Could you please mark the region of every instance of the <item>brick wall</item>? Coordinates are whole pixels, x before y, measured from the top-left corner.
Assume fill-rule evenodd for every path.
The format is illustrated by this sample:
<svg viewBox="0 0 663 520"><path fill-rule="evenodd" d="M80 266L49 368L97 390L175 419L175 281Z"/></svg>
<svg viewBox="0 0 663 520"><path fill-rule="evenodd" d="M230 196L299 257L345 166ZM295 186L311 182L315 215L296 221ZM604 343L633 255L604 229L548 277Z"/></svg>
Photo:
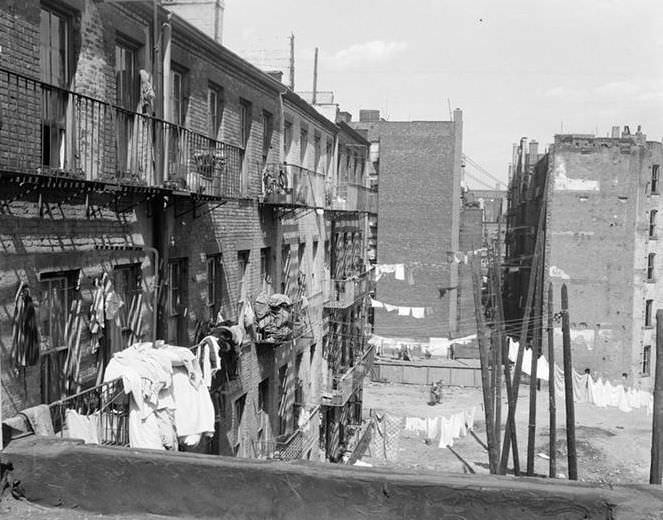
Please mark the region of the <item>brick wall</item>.
<svg viewBox="0 0 663 520"><path fill-rule="evenodd" d="M369 141L380 140L380 150L378 264L404 263L414 265L414 284L394 279L393 275L385 275L377 285L377 299L394 305L432 307L432 314L423 319L404 317L378 309L375 313L375 334L396 337L412 337L423 340L432 337L444 337L457 333L456 316L457 296L455 288L457 280L456 266L447 264L447 252L457 250L460 212L460 163L462 124L459 117L458 122L395 122L355 123L354 127L368 130ZM440 289L453 288L440 297ZM416 266L417 263L430 264L435 267Z"/></svg>

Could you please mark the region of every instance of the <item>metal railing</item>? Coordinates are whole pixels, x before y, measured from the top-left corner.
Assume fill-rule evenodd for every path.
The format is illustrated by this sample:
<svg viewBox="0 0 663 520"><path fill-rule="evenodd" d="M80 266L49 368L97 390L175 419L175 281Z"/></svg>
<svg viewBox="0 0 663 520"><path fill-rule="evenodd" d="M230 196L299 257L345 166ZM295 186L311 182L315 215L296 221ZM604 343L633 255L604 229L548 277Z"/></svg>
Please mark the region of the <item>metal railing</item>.
<svg viewBox="0 0 663 520"><path fill-rule="evenodd" d="M284 163L268 163L263 170L263 190L264 202L268 204L277 204L319 208L325 208L325 175L296 165Z"/></svg>
<svg viewBox="0 0 663 520"><path fill-rule="evenodd" d="M374 345L366 343L365 351L353 366L348 368L342 375L332 377L323 390L321 400L321 404L327 406L344 406L355 391L361 387L365 376L369 373L372 368L374 360L375 349Z"/></svg>
<svg viewBox="0 0 663 520"><path fill-rule="evenodd" d="M49 405L54 428L57 435L63 436L70 436L67 426L67 412L72 411L89 419L93 419L97 428L97 437L100 444L114 446L129 446L129 422L130 396L125 394L122 379L117 379L93 387Z"/></svg>
<svg viewBox="0 0 663 520"><path fill-rule="evenodd" d="M306 419L297 429L290 433L284 434L278 437L272 442L264 442L262 447L264 452L271 453L271 457L277 459L287 461L300 459L304 457L308 451L312 449L317 441L317 433L318 429L317 424L319 406L317 406L309 412Z"/></svg>
<svg viewBox="0 0 663 520"><path fill-rule="evenodd" d="M0 106L3 110L3 124L0 130L0 168L17 172L65 176L84 180L157 187L164 186L209 195L228 197L240 197L240 186L245 152L241 148L211 139L204 135L148 115L136 112L90 96L50 85L0 67Z"/></svg>

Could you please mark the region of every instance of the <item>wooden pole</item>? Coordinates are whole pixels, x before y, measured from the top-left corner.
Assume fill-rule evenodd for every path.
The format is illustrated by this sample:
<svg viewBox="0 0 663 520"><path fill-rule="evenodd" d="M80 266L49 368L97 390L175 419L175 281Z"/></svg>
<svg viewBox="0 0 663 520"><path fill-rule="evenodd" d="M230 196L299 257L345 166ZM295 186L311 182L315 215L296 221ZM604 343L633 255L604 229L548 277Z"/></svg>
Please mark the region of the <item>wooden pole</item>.
<svg viewBox="0 0 663 520"><path fill-rule="evenodd" d="M293 92L295 88L295 38L294 33L291 33L290 38L290 55L289 72L290 76L289 87Z"/></svg>
<svg viewBox="0 0 663 520"><path fill-rule="evenodd" d="M527 340L530 320L533 306L533 299L535 287L536 275L538 268L540 252L542 248L542 233L538 232L532 263L526 303L523 315L518 353L515 365L511 393L509 397L508 407L507 424L505 431L503 446L510 446L511 442L511 435L515 428L515 417L524 352L524 347ZM505 474L508 461L509 449L502 449L499 471L500 474ZM545 205L539 220L539 232L541 229L545 211Z"/></svg>
<svg viewBox="0 0 663 520"><path fill-rule="evenodd" d="M570 480L577 480L577 466L575 434L575 413L574 406L573 375L568 306L568 296L566 284L563 284L561 290L562 321L563 337L563 353L565 388L566 416L567 447L568 459L568 476Z"/></svg>
<svg viewBox="0 0 663 520"><path fill-rule="evenodd" d="M478 255L472 255L472 261L471 265L472 269L473 291L475 307L475 314L477 326L477 337L479 345L482 384L488 451L490 473L497 473L497 455L495 451L494 428L493 421L494 419L493 408L490 395L490 380L488 362L488 348L483 317L483 309L481 303L481 284L480 261Z"/></svg>
<svg viewBox="0 0 663 520"><path fill-rule="evenodd" d="M509 444L503 444L502 447L501 458L502 460L506 459L508 462L508 456L509 450L511 447L513 459L513 470L515 476L519 476L520 472L518 448L517 447L517 438L515 426L515 423L507 421L505 428L510 430L508 436L509 440ZM505 383L507 395L507 399L509 403L512 401L512 392L513 394L512 381L508 359L504 364ZM506 431L505 433L505 443L507 438Z"/></svg>
<svg viewBox="0 0 663 520"><path fill-rule="evenodd" d="M556 407L555 384L555 379L554 342L553 313L553 288L551 282L548 287L548 322L547 326L548 342L549 382L549 446L549 474L550 478L556 478Z"/></svg>
<svg viewBox="0 0 663 520"><path fill-rule="evenodd" d="M527 475L534 475L534 456L536 440L536 421L537 399L537 383L538 357L541 350L541 325L542 321L540 312L542 299L541 283L543 276L543 262L540 260L537 275L535 294L535 300L536 318L533 329L533 341L531 351L532 356L530 369L529 408L528 435L527 464Z"/></svg>
<svg viewBox="0 0 663 520"><path fill-rule="evenodd" d="M316 47L314 54L314 62L313 79L312 102L314 106L317 102L317 90L318 68L318 47Z"/></svg>
<svg viewBox="0 0 663 520"><path fill-rule="evenodd" d="M652 436L651 454L650 477L650 484L661 484L662 480L663 466L661 457L663 424L663 310L659 309L656 313L656 358L654 396L653 413Z"/></svg>
<svg viewBox="0 0 663 520"><path fill-rule="evenodd" d="M502 394L501 390L502 384L502 371L504 343L504 318L502 304L502 300L500 262L499 255L496 247L492 265L493 276L492 277L495 296L494 311L495 320L496 324L495 329L497 342L494 347L494 357L495 361L494 365L495 383L495 420L496 450L498 454L501 452L501 407Z"/></svg>

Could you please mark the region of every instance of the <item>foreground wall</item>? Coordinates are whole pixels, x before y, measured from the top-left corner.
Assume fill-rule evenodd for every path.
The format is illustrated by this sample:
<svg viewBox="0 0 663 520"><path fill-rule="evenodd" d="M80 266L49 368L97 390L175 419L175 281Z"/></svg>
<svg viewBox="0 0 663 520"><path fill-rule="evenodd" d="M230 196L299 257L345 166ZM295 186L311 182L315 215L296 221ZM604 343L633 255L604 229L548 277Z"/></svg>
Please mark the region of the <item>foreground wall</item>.
<svg viewBox="0 0 663 520"><path fill-rule="evenodd" d="M185 454L170 454L145 450L114 449L49 440L37 440L33 437L10 444L4 455L14 466L14 478L21 480L29 500L39 503L106 513L145 513L240 519L269 518L306 519L351 518L384 520L409 518L464 519L523 519L544 518L588 519L653 518L663 507L663 498L660 488L644 486L603 489L565 482L521 478L411 473L302 462L290 464Z"/></svg>

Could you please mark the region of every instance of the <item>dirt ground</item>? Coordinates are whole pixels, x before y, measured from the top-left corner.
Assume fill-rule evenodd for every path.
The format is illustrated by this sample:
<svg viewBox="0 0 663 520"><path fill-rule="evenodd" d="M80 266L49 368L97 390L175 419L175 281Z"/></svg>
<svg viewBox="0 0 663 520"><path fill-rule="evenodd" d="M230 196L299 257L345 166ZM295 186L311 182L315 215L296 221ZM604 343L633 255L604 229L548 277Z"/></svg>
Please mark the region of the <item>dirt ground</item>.
<svg viewBox="0 0 663 520"><path fill-rule="evenodd" d="M600 408L590 404L575 404L578 480L603 484L648 483L649 477L652 418L643 408L626 413L614 408ZM364 407L366 416L370 409L382 410L400 417L419 417L450 416L454 413L476 407L474 432L485 443L485 421L480 388L447 387L443 389L441 405L428 406L429 390L427 386L366 382L364 389ZM395 462L388 464L401 468L415 469L419 468L448 472L464 472L464 465L447 449L438 448L436 444L427 445L420 434L403 430L400 435L399 451ZM537 396L537 416L535 473L548 476L550 462L538 454L548 456L549 435L548 388L543 384ZM472 435L454 441L454 449L473 466L477 473L488 473L488 459L486 451ZM529 386L521 385L516 417L521 472L526 468L527 434L529 407ZM564 402L557 402L557 438L556 447L558 476L567 476L566 428ZM366 457L362 461L377 465L388 465L383 461ZM503 424L507 414L506 400L503 400L502 412Z"/></svg>

